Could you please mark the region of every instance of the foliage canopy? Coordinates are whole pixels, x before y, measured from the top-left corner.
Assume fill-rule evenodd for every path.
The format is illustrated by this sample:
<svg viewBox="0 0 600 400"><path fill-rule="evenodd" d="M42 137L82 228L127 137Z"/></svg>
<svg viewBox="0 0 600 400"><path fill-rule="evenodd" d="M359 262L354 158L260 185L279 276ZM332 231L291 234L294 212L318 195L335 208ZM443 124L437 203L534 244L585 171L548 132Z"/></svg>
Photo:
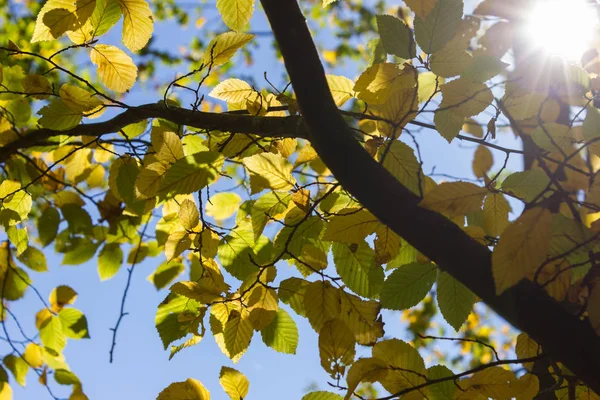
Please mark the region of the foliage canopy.
<svg viewBox="0 0 600 400"><path fill-rule="evenodd" d="M6 233L0 246L1 318L4 359L0 372L0 399L11 399L14 383L24 386L27 373L34 370L51 398L57 398L55 383L69 386L70 400L86 399L85 385L70 368L63 353L70 340L89 339L88 316L77 308L77 289L62 284L47 294L36 290L36 281L56 268L45 258L61 256L64 267L95 262L100 281L126 275L126 285L110 351L111 362L124 316L129 285L138 264L151 261L157 267L147 279L166 295L156 310L155 327L170 358L212 336L226 357L237 363L255 339L279 353L295 354L300 339L296 321L304 317L317 334L320 364L331 380L332 390L307 393L304 400L423 398L440 400L493 399L598 399L600 362L600 101L600 57L592 48L576 63L530 49L520 34L527 1L483 0L467 13L463 0L406 0L401 5L383 1L328 0L302 2L304 14L293 0L223 0L198 8L216 7L221 20L202 31L210 41L196 40L184 57L162 52L153 45L155 24L169 18L184 26L192 13L175 1L117 0L48 0L44 3L0 0L0 174L0 221ZM253 14L267 12L274 40L288 72L284 87L238 73L240 65L256 62L256 32L249 31ZM472 157L472 175L463 179L424 170L423 147L433 142L424 135L438 135L445 142L474 144L474 152L452 146L452 157ZM157 399L209 400L210 394L197 377L184 377L157 394ZM217 379L230 399L243 399L253 392L244 373L224 365ZM133 105L127 99L148 83L165 81L163 71L175 67L178 78L153 86L154 103ZM17 315L12 308L29 292L39 296L40 310L36 315ZM314 47L303 15L336 34ZM436 350L436 342L457 341L468 357L452 359ZM384 326L394 312L402 309L409 340ZM319 55L330 69L348 63L361 69L357 78L324 73ZM499 322L479 300L519 329L518 336L496 332ZM21 318L35 319L35 334L13 330ZM456 333L430 335L443 318ZM522 169L515 169L513 160L524 158Z"/></svg>

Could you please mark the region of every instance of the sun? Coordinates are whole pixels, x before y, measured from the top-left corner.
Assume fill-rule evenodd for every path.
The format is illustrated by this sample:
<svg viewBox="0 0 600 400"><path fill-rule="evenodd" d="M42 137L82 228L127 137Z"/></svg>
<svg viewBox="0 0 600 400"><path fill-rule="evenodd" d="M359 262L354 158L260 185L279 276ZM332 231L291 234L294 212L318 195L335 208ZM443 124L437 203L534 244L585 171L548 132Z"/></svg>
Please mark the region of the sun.
<svg viewBox="0 0 600 400"><path fill-rule="evenodd" d="M526 34L530 39L535 47L549 54L556 55L572 61L579 61L583 53L588 50L599 28L599 21L597 4L592 4L585 0L538 0L527 15Z"/></svg>

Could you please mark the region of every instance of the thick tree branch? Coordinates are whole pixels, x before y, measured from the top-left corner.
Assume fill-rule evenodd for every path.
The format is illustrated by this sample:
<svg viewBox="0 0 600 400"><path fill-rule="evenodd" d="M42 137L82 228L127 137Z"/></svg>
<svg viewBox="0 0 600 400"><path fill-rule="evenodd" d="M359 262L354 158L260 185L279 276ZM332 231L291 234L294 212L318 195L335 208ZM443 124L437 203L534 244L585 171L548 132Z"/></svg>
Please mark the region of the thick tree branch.
<svg viewBox="0 0 600 400"><path fill-rule="evenodd" d="M341 184L377 217L424 254L474 292L499 314L519 329L527 333L543 347L543 351L554 359L563 363L593 390L600 394L600 339L586 322L569 313L531 281L523 281L500 296L496 295L491 269L491 254L489 249L473 240L456 225L440 214L418 207L419 199L400 183L356 142L333 102L318 55L305 21L296 0L261 0L279 45L309 133L309 138L319 155Z"/></svg>
<svg viewBox="0 0 600 400"><path fill-rule="evenodd" d="M50 138L62 135L71 137L84 135L98 137L108 133L117 132L126 126L149 118L163 118L181 125L208 130L218 130L226 132L254 134L265 137L283 137L306 138L306 132L302 118L298 116L280 117L269 117L195 111L172 106L166 107L162 102L134 107L130 107L120 114L109 120L102 122L87 124L81 124L71 129L62 131L47 129L40 129L28 132L16 140L0 148L0 162L4 162L11 155L22 149L43 145Z"/></svg>

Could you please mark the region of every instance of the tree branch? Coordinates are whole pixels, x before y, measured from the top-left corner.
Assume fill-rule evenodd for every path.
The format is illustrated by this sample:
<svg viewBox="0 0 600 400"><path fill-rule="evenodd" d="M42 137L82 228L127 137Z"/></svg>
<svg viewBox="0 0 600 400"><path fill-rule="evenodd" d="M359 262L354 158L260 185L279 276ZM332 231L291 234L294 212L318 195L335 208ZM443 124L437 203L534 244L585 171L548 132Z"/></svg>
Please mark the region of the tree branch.
<svg viewBox="0 0 600 400"><path fill-rule="evenodd" d="M385 224L475 293L501 316L531 337L543 347L544 353L561 362L596 392L600 394L600 339L588 323L569 313L531 281L524 280L501 295L496 295L491 268L491 254L488 248L478 243L448 219L437 213L418 207L419 198L407 189L357 143L336 107L329 90L322 65L303 16L296 0L261 0L281 51L307 127L309 139L321 158L343 186Z"/></svg>
<svg viewBox="0 0 600 400"><path fill-rule="evenodd" d="M224 113L213 113L189 110L172 106L166 107L162 102L126 108L122 113L107 121L88 124L81 124L71 129L59 131L44 128L28 132L14 141L0 148L0 162L4 162L11 155L22 149L43 145L47 145L46 141L51 138L62 135L71 137L84 135L98 137L108 133L118 132L126 126L146 119L161 118L183 125L200 129L213 130L218 130L226 132L254 134L264 137L283 137L306 138L306 131L301 117L297 116L279 117L255 116Z"/></svg>

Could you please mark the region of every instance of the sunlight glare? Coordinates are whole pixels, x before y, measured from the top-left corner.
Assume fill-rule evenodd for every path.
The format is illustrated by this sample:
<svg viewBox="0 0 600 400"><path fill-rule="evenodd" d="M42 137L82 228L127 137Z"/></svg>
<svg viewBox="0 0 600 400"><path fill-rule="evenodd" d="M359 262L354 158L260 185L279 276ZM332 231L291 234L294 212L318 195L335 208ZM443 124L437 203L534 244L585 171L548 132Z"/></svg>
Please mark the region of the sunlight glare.
<svg viewBox="0 0 600 400"><path fill-rule="evenodd" d="M596 8L585 0L539 0L532 9L528 16L526 33L535 46L550 54L556 55L572 61L579 61L580 57L589 47L598 28L599 19Z"/></svg>

